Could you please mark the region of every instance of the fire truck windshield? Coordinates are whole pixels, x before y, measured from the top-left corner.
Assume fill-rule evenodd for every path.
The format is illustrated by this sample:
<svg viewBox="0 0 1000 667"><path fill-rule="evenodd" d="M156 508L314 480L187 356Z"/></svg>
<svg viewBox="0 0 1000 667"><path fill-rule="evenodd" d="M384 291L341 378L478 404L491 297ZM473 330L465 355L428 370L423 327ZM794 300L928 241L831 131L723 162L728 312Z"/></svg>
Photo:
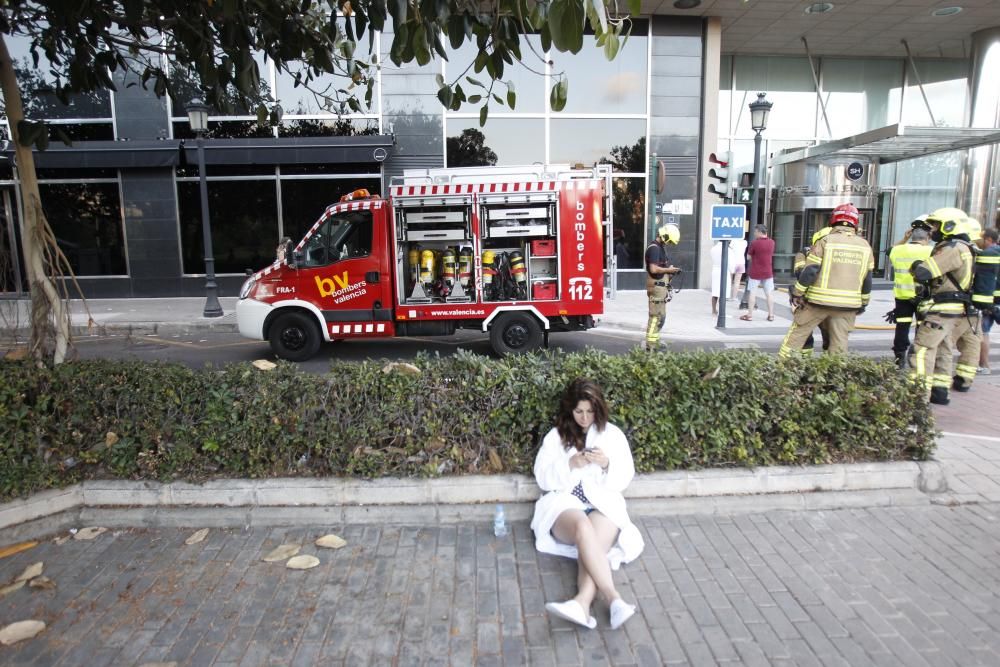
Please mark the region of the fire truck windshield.
<svg viewBox="0 0 1000 667"><path fill-rule="evenodd" d="M304 247L304 266L309 267L324 266L344 259L367 256L372 252L372 215L370 209L341 213L326 220L308 239Z"/></svg>

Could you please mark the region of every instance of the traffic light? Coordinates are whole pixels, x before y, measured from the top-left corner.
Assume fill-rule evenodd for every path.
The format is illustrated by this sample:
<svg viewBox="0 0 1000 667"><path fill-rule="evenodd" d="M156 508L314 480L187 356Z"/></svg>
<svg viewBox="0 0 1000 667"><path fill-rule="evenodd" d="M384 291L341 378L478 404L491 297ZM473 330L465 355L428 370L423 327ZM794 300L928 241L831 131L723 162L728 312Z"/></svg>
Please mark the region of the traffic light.
<svg viewBox="0 0 1000 667"><path fill-rule="evenodd" d="M719 182L711 182L708 186L708 191L727 199L730 195L729 178L729 166L732 160L732 154L729 150L709 154L709 162L713 165L708 172L709 177Z"/></svg>

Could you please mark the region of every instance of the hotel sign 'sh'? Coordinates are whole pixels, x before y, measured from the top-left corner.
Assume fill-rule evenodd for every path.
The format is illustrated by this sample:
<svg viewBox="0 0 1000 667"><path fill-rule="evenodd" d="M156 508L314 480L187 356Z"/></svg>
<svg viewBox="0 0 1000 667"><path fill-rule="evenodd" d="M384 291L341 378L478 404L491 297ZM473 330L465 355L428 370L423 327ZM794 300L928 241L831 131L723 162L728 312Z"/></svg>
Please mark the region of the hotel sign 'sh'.
<svg viewBox="0 0 1000 667"><path fill-rule="evenodd" d="M882 189L878 186L874 185L852 183L850 184L813 185L779 186L776 189L779 195L787 196L792 195L855 194L876 195L881 193Z"/></svg>

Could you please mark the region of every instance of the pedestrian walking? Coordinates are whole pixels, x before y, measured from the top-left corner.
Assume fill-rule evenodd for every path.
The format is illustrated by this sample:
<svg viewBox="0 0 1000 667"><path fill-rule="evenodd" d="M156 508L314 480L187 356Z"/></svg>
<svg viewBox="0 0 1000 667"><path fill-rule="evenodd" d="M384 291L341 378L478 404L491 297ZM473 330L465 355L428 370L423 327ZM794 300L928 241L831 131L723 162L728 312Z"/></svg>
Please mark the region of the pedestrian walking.
<svg viewBox="0 0 1000 667"><path fill-rule="evenodd" d="M646 331L646 349L651 351L659 348L660 332L665 322L666 304L670 299L669 283L672 275L679 273L681 269L672 265L669 260L666 249L668 245L676 246L680 239L680 228L672 222L658 227L654 242L647 247L645 254L645 261L647 273L646 289L648 297L648 319Z"/></svg>
<svg viewBox="0 0 1000 667"><path fill-rule="evenodd" d="M889 260L893 268L893 288L895 303L893 309L886 314L886 321L895 324L895 331L892 349L897 365L901 368L905 366L907 352L910 345L909 332L915 316L918 300L914 279L910 272L910 268L916 260L926 260L930 255L932 247L929 243L930 237L930 226L926 221L927 216L923 215L911 222L911 227L903 241L892 248L889 253Z"/></svg>
<svg viewBox="0 0 1000 667"><path fill-rule="evenodd" d="M748 296L748 312L739 319L746 321L752 321L755 308L756 290L759 285L764 290L767 306L767 321L774 321L774 301L773 258L775 247L775 241L768 237L765 225L757 225L754 234L754 239L750 244L747 254L750 263L749 267L747 288Z"/></svg>
<svg viewBox="0 0 1000 667"><path fill-rule="evenodd" d="M854 327L856 316L864 311L869 301L874 260L871 248L867 241L856 235L860 217L856 207L849 203L835 207L830 220L831 231L812 246L804 267L790 293L793 310L793 321L779 349L779 356L788 357L793 354L800 354L805 341L816 327L825 325L825 338L829 341L828 352L842 353L847 351L848 335Z"/></svg>
<svg viewBox="0 0 1000 667"><path fill-rule="evenodd" d="M949 389L952 383L953 350L952 337L954 329L972 308L971 290L973 281L974 256L966 225L967 214L956 208L941 208L929 215L927 221L932 227L931 239L936 242L929 259L916 261L910 269L916 282L926 285L930 296L918 306L922 314L908 357L912 377L922 381L928 392L930 403L946 405L950 402Z"/></svg>

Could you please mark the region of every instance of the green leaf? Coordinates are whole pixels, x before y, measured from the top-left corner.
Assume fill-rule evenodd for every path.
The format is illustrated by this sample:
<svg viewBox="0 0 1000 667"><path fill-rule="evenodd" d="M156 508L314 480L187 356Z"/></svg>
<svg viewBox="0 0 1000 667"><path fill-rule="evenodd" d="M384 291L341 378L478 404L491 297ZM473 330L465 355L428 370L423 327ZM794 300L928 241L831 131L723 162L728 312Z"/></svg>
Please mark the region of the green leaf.
<svg viewBox="0 0 1000 667"><path fill-rule="evenodd" d="M554 84L550 92L550 106L553 111L562 111L565 107L567 101L568 89L568 80L564 77Z"/></svg>
<svg viewBox="0 0 1000 667"><path fill-rule="evenodd" d="M407 0L389 0L387 1L389 12L393 19L393 23L396 30L398 31L399 27L404 24L407 14Z"/></svg>
<svg viewBox="0 0 1000 667"><path fill-rule="evenodd" d="M470 76L466 76L466 80L470 83L479 87L484 88L486 87L478 80Z"/></svg>
<svg viewBox="0 0 1000 667"><path fill-rule="evenodd" d="M453 92L450 86L445 85L440 88L437 93L437 97L443 106L450 109L452 104Z"/></svg>
<svg viewBox="0 0 1000 667"><path fill-rule="evenodd" d="M465 40L465 15L452 14L445 25L451 46L456 50L460 47Z"/></svg>
<svg viewBox="0 0 1000 667"><path fill-rule="evenodd" d="M513 89L509 88L507 94L507 103L509 108L513 110L515 108L516 100L516 95Z"/></svg>
<svg viewBox="0 0 1000 667"><path fill-rule="evenodd" d="M552 45L552 38L548 22L542 26L540 33L541 44L544 52L550 52Z"/></svg>
<svg viewBox="0 0 1000 667"><path fill-rule="evenodd" d="M489 109L488 105L483 105L480 110L479 119L480 127L485 126L488 116Z"/></svg>
<svg viewBox="0 0 1000 667"><path fill-rule="evenodd" d="M591 23L595 33L600 32L606 32L608 28L606 12L603 0L587 0L589 8L588 15L592 18ZM600 29L594 23L595 17Z"/></svg>
<svg viewBox="0 0 1000 667"><path fill-rule="evenodd" d="M620 44L618 37L613 33L609 33L607 40L604 46L604 52L607 60L612 61L618 55Z"/></svg>
<svg viewBox="0 0 1000 667"><path fill-rule="evenodd" d="M548 23L551 32L552 42L558 50L576 54L582 49L585 17L583 0L552 0L550 11L550 19Z"/></svg>
<svg viewBox="0 0 1000 667"><path fill-rule="evenodd" d="M262 126L265 124L268 117L268 108L264 105L259 105L256 111L257 124Z"/></svg>
<svg viewBox="0 0 1000 667"><path fill-rule="evenodd" d="M411 44L418 65L423 66L429 63L431 59L430 47L427 38L426 28L423 23L418 23L413 32Z"/></svg>
<svg viewBox="0 0 1000 667"><path fill-rule="evenodd" d="M476 104L480 102L483 98L481 95L472 95L468 97L468 102L471 104Z"/></svg>

